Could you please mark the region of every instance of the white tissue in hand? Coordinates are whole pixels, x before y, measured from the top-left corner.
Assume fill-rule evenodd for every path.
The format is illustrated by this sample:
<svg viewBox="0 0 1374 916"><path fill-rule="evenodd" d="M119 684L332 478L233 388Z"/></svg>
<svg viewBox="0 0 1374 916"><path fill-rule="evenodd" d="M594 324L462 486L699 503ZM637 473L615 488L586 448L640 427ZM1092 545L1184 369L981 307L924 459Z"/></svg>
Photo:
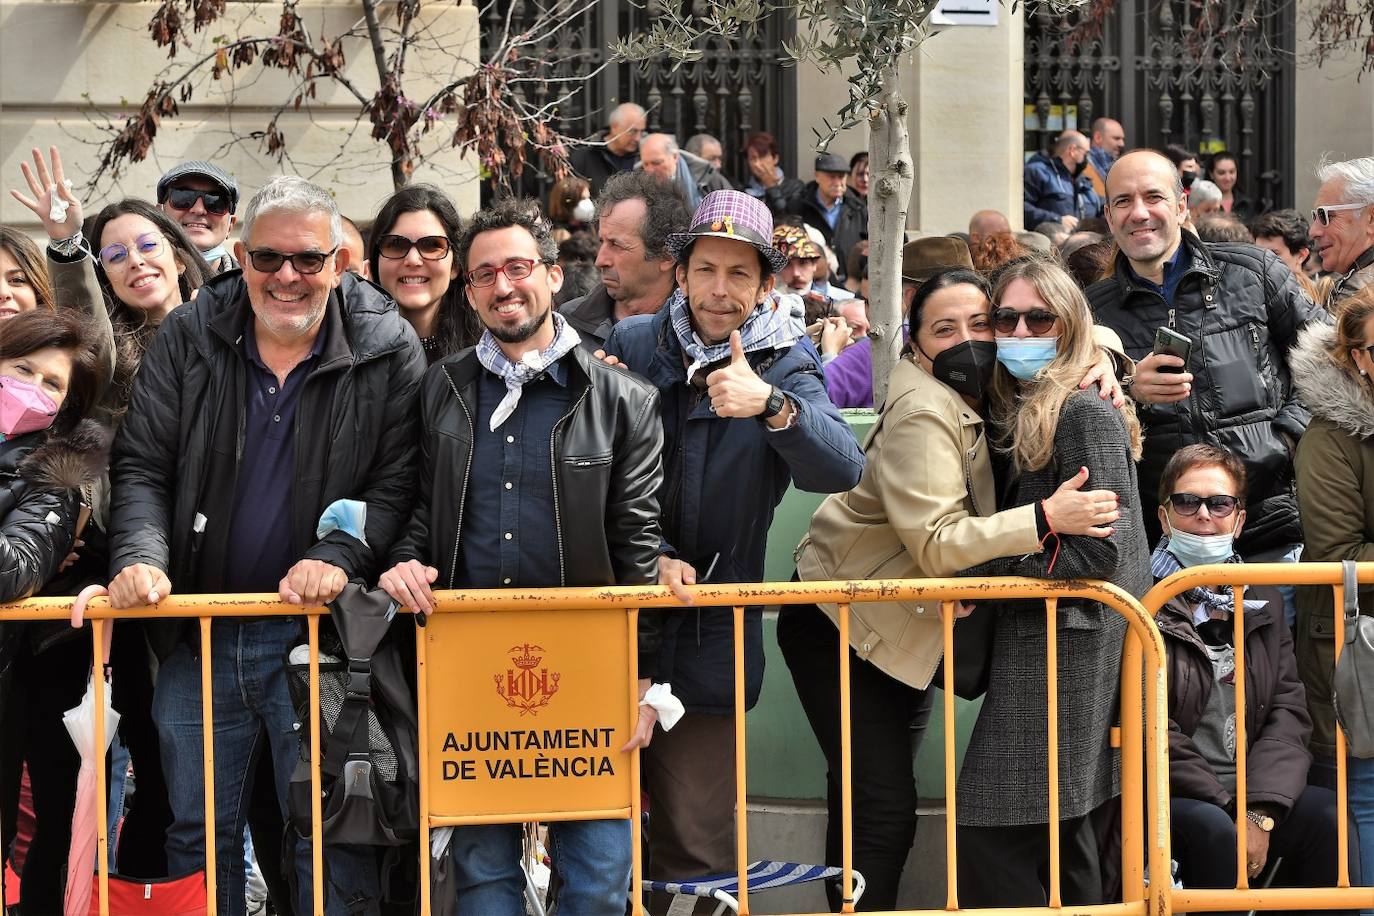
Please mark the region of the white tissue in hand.
<svg viewBox="0 0 1374 916"><path fill-rule="evenodd" d="M657 712L660 724L665 731L669 731L683 716L685 709L681 701L672 694L670 683L654 683L646 692L639 704L649 706Z"/></svg>
<svg viewBox="0 0 1374 916"><path fill-rule="evenodd" d="M50 220L56 223L65 223L67 212L71 205L59 193L55 182L50 188L51 200L49 216ZM72 182L68 179L64 179L62 183L69 190L72 186Z"/></svg>

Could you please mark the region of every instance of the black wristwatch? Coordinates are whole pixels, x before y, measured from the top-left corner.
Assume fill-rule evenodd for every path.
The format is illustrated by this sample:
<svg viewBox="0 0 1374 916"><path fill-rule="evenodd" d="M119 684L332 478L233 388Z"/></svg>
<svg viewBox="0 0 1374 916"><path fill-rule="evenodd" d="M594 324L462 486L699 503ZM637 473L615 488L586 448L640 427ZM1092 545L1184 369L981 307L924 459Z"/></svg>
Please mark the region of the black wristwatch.
<svg viewBox="0 0 1374 916"><path fill-rule="evenodd" d="M786 397L782 391L774 385L771 390L764 409L760 415L761 419L766 419L771 418L779 414L783 409L786 403Z"/></svg>

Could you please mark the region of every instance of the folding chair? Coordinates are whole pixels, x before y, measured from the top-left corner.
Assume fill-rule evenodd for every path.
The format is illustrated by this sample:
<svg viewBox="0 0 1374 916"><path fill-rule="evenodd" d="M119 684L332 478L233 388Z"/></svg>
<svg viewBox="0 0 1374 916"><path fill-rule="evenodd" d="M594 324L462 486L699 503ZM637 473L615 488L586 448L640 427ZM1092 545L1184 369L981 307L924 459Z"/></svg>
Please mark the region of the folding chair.
<svg viewBox="0 0 1374 916"><path fill-rule="evenodd" d="M747 889L751 895L760 891L840 877L843 871L839 867L778 862L764 860L751 863L747 871ZM719 904L712 916L723 916L727 909L737 914L739 910L738 896L739 890L738 874L731 873L678 882L650 881L644 882L648 890L718 900ZM859 872L852 870L855 902L862 896L866 881Z"/></svg>

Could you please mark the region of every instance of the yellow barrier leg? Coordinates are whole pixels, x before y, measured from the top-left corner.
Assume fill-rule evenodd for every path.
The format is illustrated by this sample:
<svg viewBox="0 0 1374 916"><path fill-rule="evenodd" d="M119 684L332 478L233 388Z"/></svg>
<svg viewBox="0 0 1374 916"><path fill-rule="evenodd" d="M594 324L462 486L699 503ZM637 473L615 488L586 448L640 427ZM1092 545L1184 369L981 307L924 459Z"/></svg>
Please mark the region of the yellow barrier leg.
<svg viewBox="0 0 1374 916"><path fill-rule="evenodd" d="M1046 598L1046 621L1048 737L1048 770L1049 870L1050 883L1048 905L1053 908L1061 908L1060 841L1059 751L1058 742L1057 637L1057 598Z"/></svg>
<svg viewBox="0 0 1374 916"><path fill-rule="evenodd" d="M322 791L320 765L320 732L319 663L319 616L312 615L307 618L309 649L309 719L310 761L312 797L311 804L313 911L316 916L324 916L322 810Z"/></svg>
<svg viewBox="0 0 1374 916"><path fill-rule="evenodd" d="M417 717L419 739L418 743L419 863L421 914L431 913L431 871L432 859L430 848L429 780L430 776L428 731L427 640L427 631L417 627L416 637Z"/></svg>
<svg viewBox="0 0 1374 916"><path fill-rule="evenodd" d="M93 758L96 780L97 857L100 916L108 916L109 903L107 783L104 764L106 743L105 724L106 683L104 677L104 628L112 624L102 619L91 619L93 650L92 682L94 689L94 751Z"/></svg>
<svg viewBox="0 0 1374 916"><path fill-rule="evenodd" d="M1120 705L1121 737L1122 875L1123 903L1144 900L1143 868L1147 854L1143 839L1145 830L1141 791L1129 791L1127 787L1143 787L1142 753L1128 753L1127 748L1142 749L1142 714L1143 688L1141 668L1142 652L1138 638L1132 629L1126 636L1121 672L1121 692Z"/></svg>
<svg viewBox="0 0 1374 916"><path fill-rule="evenodd" d="M736 797L736 862L739 881L738 916L749 916L747 876L748 868L747 843L747 800L745 718L744 617L744 606L735 606L733 610L734 638L735 730Z"/></svg>
<svg viewBox="0 0 1374 916"><path fill-rule="evenodd" d="M1334 729L1336 738L1335 749L1337 775L1336 784L1336 811L1342 814L1349 811L1348 804L1346 761L1346 749L1343 729L1339 726ZM1338 840L1338 868L1337 887L1350 887L1348 835L1348 816L1337 816ZM1344 642L1344 584L1334 586L1333 616L1334 620L1334 651L1333 672L1338 664Z"/></svg>
<svg viewBox="0 0 1374 916"><path fill-rule="evenodd" d="M207 913L211 916L217 914L216 847L214 767L212 667L211 662L212 648L211 617L200 617L199 624L201 643L201 680L204 800L205 809Z"/></svg>
<svg viewBox="0 0 1374 916"><path fill-rule="evenodd" d="M954 646L955 602L945 600L942 604L942 620L944 644L944 681L943 685L945 780L947 851L947 910L958 910L957 877L957 819L956 810L955 697L954 688L955 666Z"/></svg>
<svg viewBox="0 0 1374 916"><path fill-rule="evenodd" d="M1249 888L1247 793L1247 743L1245 731L1246 713L1243 586L1235 586L1233 593L1234 699L1234 713L1237 729L1235 754L1236 758L1236 785L1237 889L1244 890Z"/></svg>
<svg viewBox="0 0 1374 916"><path fill-rule="evenodd" d="M852 871L853 838L852 785L852 745L850 662L850 605L846 603L837 605L839 616L839 689L840 719L842 830L842 914L854 913Z"/></svg>
<svg viewBox="0 0 1374 916"><path fill-rule="evenodd" d="M636 748L630 755L632 850L632 913L636 916L644 916L643 894L642 831L641 767L641 749ZM637 652L632 650L629 654L630 672L630 713L629 722L632 730L636 727L639 711ZM633 608L628 615L628 642L630 646L637 646L638 619L639 611Z"/></svg>

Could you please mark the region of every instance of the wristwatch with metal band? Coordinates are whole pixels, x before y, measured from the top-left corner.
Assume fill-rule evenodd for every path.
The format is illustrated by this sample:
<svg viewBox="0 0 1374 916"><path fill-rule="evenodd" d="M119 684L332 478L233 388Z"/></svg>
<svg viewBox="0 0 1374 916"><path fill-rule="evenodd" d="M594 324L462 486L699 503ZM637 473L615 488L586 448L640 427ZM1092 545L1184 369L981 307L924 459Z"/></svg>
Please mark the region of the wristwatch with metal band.
<svg viewBox="0 0 1374 916"><path fill-rule="evenodd" d="M1256 810L1247 810L1246 815L1248 820L1264 832L1269 834L1274 828L1275 822L1273 817Z"/></svg>

